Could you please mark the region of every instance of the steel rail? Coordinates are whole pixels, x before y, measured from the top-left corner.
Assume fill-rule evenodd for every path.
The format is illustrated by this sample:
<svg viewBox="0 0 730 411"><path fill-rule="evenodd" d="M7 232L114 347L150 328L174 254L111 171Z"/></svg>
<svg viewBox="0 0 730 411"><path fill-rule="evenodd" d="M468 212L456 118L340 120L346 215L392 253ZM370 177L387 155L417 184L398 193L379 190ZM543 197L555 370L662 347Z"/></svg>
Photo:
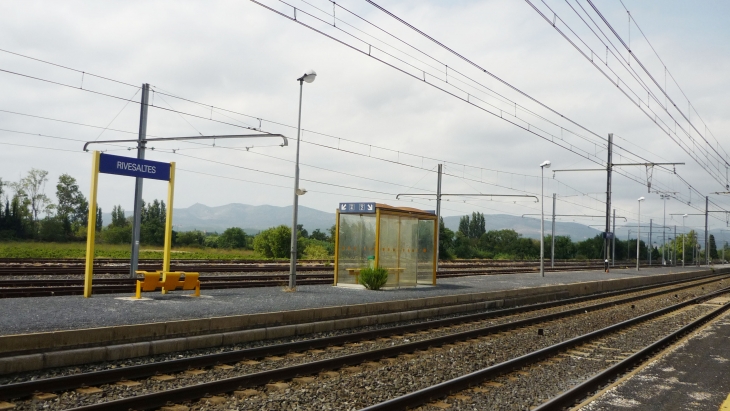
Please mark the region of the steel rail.
<svg viewBox="0 0 730 411"><path fill-rule="evenodd" d="M49 287L29 287L7 288L0 288L0 298L42 297L57 296L79 295L83 294L83 286L53 286ZM285 285L287 280L276 279L271 280L259 281L240 281L208 282L204 283L204 290L241 288L272 287ZM97 294L109 294L134 293L135 289L135 285L93 285L93 292ZM300 281L300 285L315 285L332 284L332 278L306 279Z"/></svg>
<svg viewBox="0 0 730 411"><path fill-rule="evenodd" d="M715 318L730 309L730 304L726 304L713 311L642 349L634 354L592 377L555 397L537 407L532 409L532 411L541 411L562 410L600 388L606 385L638 365L645 362L648 358L652 358L654 353L664 348L673 344L679 339Z"/></svg>
<svg viewBox="0 0 730 411"><path fill-rule="evenodd" d="M599 298L605 298L617 294L635 292L650 288L665 287L673 284L664 284L616 291L596 296L588 296L507 309L390 328L269 346L136 366L13 384L0 387L0 399L18 398L35 392L57 391L85 385L97 385L127 379L146 377L162 372L168 373L218 364L325 347L356 341L369 340L380 337L469 322ZM272 380L286 379L368 361L391 357L453 342L460 341L559 318L583 313L668 293L687 288L695 287L719 280L713 279L668 290L657 291L649 294L601 303L537 317L482 328L411 343L340 357L203 384L207 393L227 392L238 388L259 385ZM78 408L83 410L102 409L147 409L162 405L169 401L197 398L198 388L194 386L183 389L156 393ZM177 395L186 389L193 389L182 398Z"/></svg>
<svg viewBox="0 0 730 411"><path fill-rule="evenodd" d="M527 354L441 383L377 404L362 409L359 411L398 411L416 407L432 401L466 389L483 381L494 378L530 364L596 338L677 310L724 293L730 292L730 286L726 288L713 292L667 307L579 336Z"/></svg>

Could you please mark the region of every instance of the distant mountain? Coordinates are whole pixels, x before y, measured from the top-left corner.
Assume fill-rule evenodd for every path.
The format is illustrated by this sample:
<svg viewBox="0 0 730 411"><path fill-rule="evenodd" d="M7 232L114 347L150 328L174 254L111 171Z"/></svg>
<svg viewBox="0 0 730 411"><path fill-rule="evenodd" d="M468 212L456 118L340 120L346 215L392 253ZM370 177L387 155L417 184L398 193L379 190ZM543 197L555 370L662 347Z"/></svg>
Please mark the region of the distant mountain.
<svg viewBox="0 0 730 411"><path fill-rule="evenodd" d="M174 213L174 230L179 231L201 230L210 232L214 231L221 232L230 227L240 227L250 234L254 234L262 230L279 225L290 225L292 218L292 206L279 207L267 205L255 206L236 203L226 205L211 207L201 204L195 204L187 208L175 208ZM538 239L540 230L540 220L535 218L523 218L515 216L500 214L484 214L487 230L513 229L525 237ZM335 224L335 214L300 206L298 220L310 233L316 229L325 231ZM600 231L578 223L566 222L556 222L556 235L568 235L575 241L579 241L599 235ZM450 229L457 230L460 216L444 217L445 226ZM111 214L104 214L103 220L106 226L111 222ZM545 226L546 235L550 233L551 225L550 221L546 219Z"/></svg>
<svg viewBox="0 0 730 411"><path fill-rule="evenodd" d="M523 217L500 214L484 214L486 230L513 229L524 237L538 239L540 238L540 220L535 218ZM600 231L582 224L570 222L562 222L556 221L556 236L570 236L573 241L582 241L600 234ZM444 223L447 228L456 231L458 228L460 216L452 216L450 217L444 217ZM551 234L551 221L546 218L545 223L545 235Z"/></svg>
<svg viewBox="0 0 730 411"><path fill-rule="evenodd" d="M174 210L174 223L175 229L180 231L199 230L220 232L230 227L239 227L249 232L256 232L279 225L291 225L292 219L292 206L281 207L267 205L255 206L236 203L222 206L210 207L200 204L195 204L187 208ZM335 224L335 214L317 210L299 205L298 220L310 234L315 229L325 231Z"/></svg>
<svg viewBox="0 0 730 411"><path fill-rule="evenodd" d="M291 225L292 219L292 206L279 207L267 205L255 206L236 203L221 206L211 207L201 204L195 204L187 208L175 208L173 216L174 231L185 231L198 230L210 232L221 232L230 227L240 227L250 234L254 234L262 230L279 225ZM317 210L303 206L299 206L298 221L310 233L316 229L325 231L335 224L335 214ZM111 222L111 214L104 214L103 219L105 226ZM131 212L127 210L126 215L131 217Z"/></svg>

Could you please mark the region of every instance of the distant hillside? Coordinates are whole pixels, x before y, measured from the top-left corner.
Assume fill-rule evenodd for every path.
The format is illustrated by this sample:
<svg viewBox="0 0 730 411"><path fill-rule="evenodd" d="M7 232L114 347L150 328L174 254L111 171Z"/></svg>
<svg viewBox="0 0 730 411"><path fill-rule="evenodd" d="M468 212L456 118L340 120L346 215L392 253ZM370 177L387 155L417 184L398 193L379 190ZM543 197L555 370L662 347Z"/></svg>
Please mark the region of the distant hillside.
<svg viewBox="0 0 730 411"><path fill-rule="evenodd" d="M240 227L250 233L259 231L282 224L291 226L292 218L292 206L280 207L267 205L257 206L235 203L222 206L210 207L200 204L195 204L187 208L174 210L174 223L175 229L180 231L199 230L220 232L230 227ZM316 229L325 231L335 224L335 214L324 212L303 206L299 206L298 221L310 232Z"/></svg>
<svg viewBox="0 0 730 411"><path fill-rule="evenodd" d="M220 232L230 227L239 227L252 234L265 229L283 224L287 226L291 224L292 214L292 206L281 207L268 205L256 206L235 203L212 208L202 204L195 204L187 208L175 208L174 213L174 230L179 231L201 230L210 232L215 231ZM485 214L486 230L513 229L525 237L532 238L539 238L540 220L533 218L522 218L510 215L496 214ZM335 223L335 214L300 206L298 220L311 233L314 229L327 230ZM581 224L568 222L556 222L557 235L568 235L575 241L579 241L596 236L600 231ZM444 217L445 226L453 230L458 230L459 216ZM104 214L103 219L106 226L111 222L111 214ZM545 230L546 234L550 234L550 222L546 220ZM127 216L132 214L127 210Z"/></svg>
<svg viewBox="0 0 730 411"><path fill-rule="evenodd" d="M486 230L488 231L492 230L513 229L524 237L540 239L540 219L500 214L484 214ZM582 224L570 222L562 222L556 221L556 236L570 236L573 241L582 241L588 238L592 238L601 233L600 231ZM444 217L444 223L447 228L456 231L458 228L460 216ZM545 219L545 234L549 235L551 231L551 220Z"/></svg>

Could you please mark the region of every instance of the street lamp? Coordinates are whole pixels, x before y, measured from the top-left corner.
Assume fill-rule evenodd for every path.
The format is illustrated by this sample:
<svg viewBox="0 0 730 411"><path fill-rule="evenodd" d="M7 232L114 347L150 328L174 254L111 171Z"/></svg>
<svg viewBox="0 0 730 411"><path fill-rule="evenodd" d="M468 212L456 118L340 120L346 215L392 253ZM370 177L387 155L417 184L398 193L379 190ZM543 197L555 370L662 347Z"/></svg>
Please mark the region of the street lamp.
<svg viewBox="0 0 730 411"><path fill-rule="evenodd" d="M302 94L304 82L311 83L316 79L316 73L314 70L310 70L296 80L300 82L299 112L298 117L297 142L295 168L294 190L293 209L293 220L291 232L291 246L290 269L289 289L293 291L296 287L297 242L297 233L298 201L298 197L305 194L306 190L299 188L299 155L300 149Z"/></svg>
<svg viewBox="0 0 730 411"><path fill-rule="evenodd" d="M641 202L645 200L643 196L638 199L638 208L637 239L637 251L636 255L637 259L636 266L636 270L639 271L640 269L639 264L640 266L640 208Z"/></svg>
<svg viewBox="0 0 730 411"><path fill-rule="evenodd" d="M540 249L540 273L543 278L545 276L544 271L544 207L544 168L550 168L551 162L547 160L540 164L541 172L541 226Z"/></svg>
<svg viewBox="0 0 730 411"><path fill-rule="evenodd" d="M685 218L689 215L684 213L683 218L683 233L682 240L683 238L682 249L682 267L685 267L685 241L686 235L685 222Z"/></svg>

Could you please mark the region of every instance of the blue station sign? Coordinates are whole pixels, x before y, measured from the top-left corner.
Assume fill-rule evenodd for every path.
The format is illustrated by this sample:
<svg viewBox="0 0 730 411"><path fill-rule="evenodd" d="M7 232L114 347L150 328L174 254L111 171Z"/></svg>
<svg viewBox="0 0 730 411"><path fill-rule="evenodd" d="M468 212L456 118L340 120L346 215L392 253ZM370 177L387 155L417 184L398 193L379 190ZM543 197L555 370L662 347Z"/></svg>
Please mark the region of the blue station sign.
<svg viewBox="0 0 730 411"><path fill-rule="evenodd" d="M170 177L170 164L168 163L133 158L120 156L111 155L100 153L99 172L103 173L145 178L169 181Z"/></svg>
<svg viewBox="0 0 730 411"><path fill-rule="evenodd" d="M362 202L358 203L339 203L339 212L342 213L370 214L375 214L376 203L372 202L367 202L363 203Z"/></svg>

